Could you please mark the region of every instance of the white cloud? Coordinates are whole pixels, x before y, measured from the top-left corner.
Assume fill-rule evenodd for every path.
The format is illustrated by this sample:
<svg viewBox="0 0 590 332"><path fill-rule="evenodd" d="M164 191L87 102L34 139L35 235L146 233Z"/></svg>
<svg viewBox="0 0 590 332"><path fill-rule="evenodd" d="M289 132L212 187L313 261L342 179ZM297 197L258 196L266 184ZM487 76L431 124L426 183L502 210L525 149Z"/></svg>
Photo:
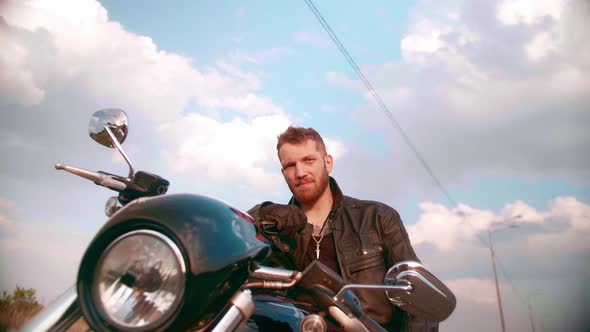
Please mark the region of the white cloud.
<svg viewBox="0 0 590 332"><path fill-rule="evenodd" d="M220 61L217 64L219 68L220 68L228 75L244 83L248 90L258 90L261 86L261 80L259 76L255 74L241 70L240 68L232 64L230 64Z"/></svg>
<svg viewBox="0 0 590 332"><path fill-rule="evenodd" d="M151 38L126 31L119 23L110 21L106 12L99 2L91 0L78 1L72 6L68 1L47 2L39 0L27 2L7 1L0 4L6 24L0 25L0 34L10 42L0 57L0 71L8 74L0 77L0 93L3 101L26 105L40 104L49 95L61 87L73 95L81 92L91 99L100 100L101 104L111 105L131 111L133 115L132 123L145 122L157 125L165 123L167 130L160 132L168 142L163 152L174 169L184 173L205 169L213 180L245 178L263 187L276 182L275 176L265 169L270 159L265 149L274 147L271 134L288 125L289 121L284 111L269 98L256 93L262 86L261 74L246 71L233 63L218 61L215 67L196 68L190 59L184 56L160 50ZM252 60L257 61L280 56L287 51L283 48L274 48L266 51L249 54ZM234 120L225 122L216 120L226 114L233 116ZM72 91L75 85L81 91ZM74 9L77 15L70 15ZM62 109L65 113L74 111Z"/></svg>
<svg viewBox="0 0 590 332"><path fill-rule="evenodd" d="M466 19L450 24L445 21L431 21L428 17L419 19L412 27L411 31L402 41L402 49L411 53L425 52L430 53L430 57L425 58L424 69L431 71L430 65L443 66L445 71L450 71L451 89L455 84L458 89L450 92L456 94L454 104L467 97L469 101L490 101L493 106L497 105L491 97L495 91L503 93L505 98L516 99L518 103L527 103L521 96L527 96L534 89L548 93L551 97L563 100L565 96L558 91L552 91L557 85L544 83L543 76L548 79L566 79L563 74L572 70L580 73L584 72L583 67L569 65L583 59L589 60L588 46L584 43L580 44L583 37L579 36L575 45L573 35L584 26L580 12L588 11L587 4L570 1L504 1L500 7L509 7L511 13L517 17L526 17L525 22L534 21L546 17L552 17L553 21L545 26L531 28L522 34L522 39L510 39L507 31L504 37L501 30L492 30L476 21ZM507 67L503 68L497 65L502 63L504 54L518 57L524 52L534 61L544 57L555 63L524 74L529 75L517 76L521 71L528 69L536 63L518 62L514 64L522 68ZM568 81L560 81L559 85L564 84L571 88L580 89L585 84L572 76L567 76ZM475 53L480 48L499 58L493 62L487 64L481 54ZM410 47L404 48L404 41L417 40L414 48ZM479 87L483 88L477 93L478 98L470 99L470 90L478 91ZM515 107L524 108L516 103L504 111L516 111ZM475 107L476 102L467 102L466 106ZM513 49L506 54L502 48ZM461 17L478 14L469 12ZM516 93L507 93L511 89L516 89ZM552 57L546 57L550 52L554 53ZM406 59L412 60L412 57L406 54ZM456 104L455 108L460 109L461 104ZM503 109L496 107L496 112ZM513 33L518 33L515 27ZM482 5L481 10L486 10Z"/></svg>
<svg viewBox="0 0 590 332"><path fill-rule="evenodd" d="M179 174L192 174L205 175L211 179L228 181L245 179L256 188L268 192L276 190L276 185L283 181L278 169L276 149L277 136L291 124L291 120L285 115L260 116L247 121L237 118L227 121L212 119L199 114L190 113L160 126L158 133L163 139L163 154L171 170ZM329 153L335 158L339 158L346 153L346 148L340 140L329 138L324 138Z"/></svg>
<svg viewBox="0 0 590 332"><path fill-rule="evenodd" d="M412 225L407 226L408 232L414 245L419 245L425 243L431 244L442 250L448 250L453 249L467 241L473 242L478 234L489 227L497 218L492 211L479 210L460 203L455 209L451 210L440 204L428 203L421 203L420 207L422 211L417 223Z"/></svg>
<svg viewBox="0 0 590 332"><path fill-rule="evenodd" d="M585 152L590 140L588 105L590 101L590 34L584 34L590 5L587 1L541 3L530 20L542 19L542 24L522 25L507 25L490 15L499 5L498 1L461 2L453 17L439 15L449 11L441 9L436 13L428 9L432 2L419 2L401 44L403 59L395 59L361 68L412 142L443 183L454 184L468 177L502 173L517 176L552 176L584 181L589 178L590 160ZM353 112L353 117L371 130L377 129L388 134L387 142L392 144L391 151L397 154L391 159L399 166L401 174L416 174L415 155L401 155L407 148L398 131L388 122L370 94L348 74L329 72L326 82L363 94L367 102ZM552 151L560 151L560 158L555 158Z"/></svg>
<svg viewBox="0 0 590 332"><path fill-rule="evenodd" d="M586 262L590 251L590 205L583 203L572 197L556 197L547 211L539 211L520 200L509 204L497 212L477 209L461 204L453 209L430 203L421 205L422 213L418 223L406 227L418 256L429 270L441 277L457 298L456 311L442 326L454 330L478 330L493 331L499 329L497 301L487 234L488 226L499 225L492 238L496 256L496 268L507 328L517 330L526 330L529 326L527 304L531 303L537 314L544 313L546 326L551 330L578 331L583 318L583 311L578 309L578 305L584 306L587 302L584 291L589 276ZM514 221L519 227L511 228L500 224ZM532 293L540 296L531 299ZM558 316L549 316L558 311ZM473 321L476 314L477 322ZM516 219L513 213L518 213Z"/></svg>
<svg viewBox="0 0 590 332"><path fill-rule="evenodd" d="M560 18L567 0L503 0L498 7L497 14L498 19L503 23L508 25L512 25L520 23L524 23L530 25L537 23L543 19L548 17L556 20Z"/></svg>
<svg viewBox="0 0 590 332"><path fill-rule="evenodd" d="M192 172L199 174L205 173L212 178L228 180L246 178L256 187L269 189L279 181L280 177L271 174L265 170L266 166L276 162L276 155L275 148L277 135L286 129L290 122L288 118L282 115L261 116L247 122L238 118L225 122L218 121L198 114L189 114L162 126L159 131L166 143L165 156L174 171L185 174Z"/></svg>
<svg viewBox="0 0 590 332"><path fill-rule="evenodd" d="M495 289L495 283L491 280L475 278L459 278L461 279L445 280L445 284L449 287L456 297L458 302L464 303L466 302L478 304L494 305L498 302L494 291Z"/></svg>
<svg viewBox="0 0 590 332"><path fill-rule="evenodd" d="M552 42L552 36L547 32L540 32L527 44L526 49L527 54L530 59L534 61L537 61L548 55L551 52L557 51L555 47Z"/></svg>
<svg viewBox="0 0 590 332"><path fill-rule="evenodd" d="M402 50L406 53L420 52L425 53L432 53L437 51L441 47L443 43L440 38L442 32L439 27L433 26L433 23L427 20L423 20L416 23L415 31L402 39L401 44Z"/></svg>
<svg viewBox="0 0 590 332"><path fill-rule="evenodd" d="M227 108L234 109L251 116L257 116L275 114L282 114L283 112L281 108L274 104L270 98L262 97L252 93L236 96L209 97L202 101L202 106L210 108Z"/></svg>
<svg viewBox="0 0 590 332"><path fill-rule="evenodd" d="M553 201L551 211L551 217L560 219L570 224L573 229L577 231L590 231L590 206L587 205L579 201L574 197L558 197Z"/></svg>
<svg viewBox="0 0 590 332"><path fill-rule="evenodd" d="M26 65L28 55L26 50L21 46L11 32L12 29L7 26L0 18L0 39L2 39L2 44L3 52L0 53L0 67L3 73L0 77L0 92L10 98L8 102L21 102L26 105L34 105L39 103L45 96L45 92L37 86L31 70Z"/></svg>
<svg viewBox="0 0 590 332"><path fill-rule="evenodd" d="M527 252L535 256L554 255L566 255L578 252L582 252L590 250L590 206L580 202L575 197L558 197L552 203L551 211L547 215L546 220L551 220L563 223L565 227L555 230L551 230L545 233L531 235L527 240Z"/></svg>
<svg viewBox="0 0 590 332"><path fill-rule="evenodd" d="M565 230L532 235L526 240L525 252L533 256L541 257L545 257L549 255L568 255L574 253L584 252L590 250L590 233L587 231L579 232L571 228Z"/></svg>
<svg viewBox="0 0 590 332"><path fill-rule="evenodd" d="M462 204L451 210L439 204L427 203L422 203L420 207L422 211L417 223L407 226L413 245L429 244L441 250L459 250L467 245L482 245L477 243L478 237L483 238L487 237L487 230L496 225L505 228L511 224L523 227L528 224L539 225L542 230L533 232L515 230L515 239L509 244L515 248L515 252L525 252L529 255L541 257L546 256L558 256L578 252L583 252L590 249L590 206L579 201L573 197L558 197L553 200L551 210L546 212L540 212L522 201L507 204L498 214L488 210L481 210ZM556 230L554 224L556 220L562 225ZM559 252L554 250L560 248Z"/></svg>
<svg viewBox="0 0 590 332"><path fill-rule="evenodd" d="M69 15L71 8L68 2L57 2L50 5L43 1L31 2L4 2L2 8L8 27L4 26L2 32L10 42L0 61L2 71L11 73L17 84L0 84L0 94L18 97L20 103L27 105L39 103L48 91L57 84L67 82L83 86L86 93L119 105L132 105L137 112L157 121L168 118L171 113L180 113L190 101L195 101L197 105L204 107L223 107L250 115L279 113L280 108L266 98L252 95L261 85L260 78L255 74L246 72L232 65L220 61L217 68L196 69L189 58L158 49L151 38L125 31L121 25L108 19L106 11L97 1L76 1L76 16ZM27 39L39 38L46 49L39 55L39 43L26 43ZM39 59L44 59L46 67L38 65Z"/></svg>
<svg viewBox="0 0 590 332"><path fill-rule="evenodd" d="M328 138L324 138L324 142L326 146L327 153L331 155L334 159L338 159L342 157L347 151L347 150L344 144L340 141L334 139Z"/></svg>
<svg viewBox="0 0 590 332"><path fill-rule="evenodd" d="M508 204L504 207L500 213L500 219L504 220L508 223L517 223L515 222L524 223L534 223L541 224L548 217L547 213L540 213L534 208L525 203L524 201L519 200L515 202Z"/></svg>
<svg viewBox="0 0 590 332"><path fill-rule="evenodd" d="M456 50L452 49L456 46L462 47L466 45L479 42L480 37L464 25L453 22L453 25L437 23L424 19L414 25L414 30L403 38L401 42L401 48L404 59L410 63L429 64L432 60L431 56L437 53L444 53L448 52L455 55ZM449 62L448 65L453 66L464 66L461 59L455 59L458 63ZM453 35L455 46L448 42L447 37Z"/></svg>
<svg viewBox="0 0 590 332"><path fill-rule="evenodd" d="M268 192L281 178L269 168L276 167L276 135L288 126L290 120L282 108L271 99L258 93L263 84L262 74L247 71L231 60L232 54L221 58L214 66L197 68L188 57L160 50L151 38L126 31L119 23L110 21L106 12L99 2L88 0L75 2L76 15L72 16L67 2L46 3L40 0L28 2L3 2L2 7L6 25L3 33L9 36L20 53L10 52L6 55L11 61L6 66L16 65L19 74L31 72L31 83L20 90L30 89L20 94L12 92L12 86L0 86L0 95L17 96L20 104L43 103L57 91L73 99L99 100L101 104L125 109L132 113L133 130L145 130L159 125L162 130L143 133L142 140L131 143L127 152L147 160L153 159L153 154L144 145L159 149L173 175L181 175L187 178L196 177L218 183L243 180ZM278 47L256 52L234 52L235 59L259 62L286 54L287 49ZM71 110L56 107L57 111L49 119L69 118ZM338 155L344 153L343 145L334 141L334 152ZM44 97L28 98L39 89ZM39 52L36 45L44 45L44 52ZM113 160L120 163L120 157L115 153ZM15 119L20 119L22 115L10 115ZM27 40L35 38L35 44Z"/></svg>

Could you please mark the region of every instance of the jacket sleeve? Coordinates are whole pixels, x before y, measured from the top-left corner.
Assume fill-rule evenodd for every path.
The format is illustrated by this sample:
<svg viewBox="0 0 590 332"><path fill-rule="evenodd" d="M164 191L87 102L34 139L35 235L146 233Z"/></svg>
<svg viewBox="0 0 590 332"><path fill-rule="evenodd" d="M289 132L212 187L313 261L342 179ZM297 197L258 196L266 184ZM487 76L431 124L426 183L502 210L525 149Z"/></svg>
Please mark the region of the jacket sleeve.
<svg viewBox="0 0 590 332"><path fill-rule="evenodd" d="M247 211L250 216L255 220L257 224L260 222L260 216L259 212L261 207L265 204L270 203L266 201L256 205Z"/></svg>
<svg viewBox="0 0 590 332"><path fill-rule="evenodd" d="M382 243L385 256L386 264L389 268L398 262L406 260L420 261L415 253L410 241L409 237L398 212L394 208L389 208L382 216L380 226Z"/></svg>
<svg viewBox="0 0 590 332"><path fill-rule="evenodd" d="M387 211L381 219L381 230L382 242L386 264L389 268L399 261L410 260L420 262L411 244L409 237L398 212L394 208L390 208L391 210ZM394 306L394 316L401 316L401 326L400 331L409 332L438 332L438 322L433 322L419 319L405 312L401 312L399 308Z"/></svg>
<svg viewBox="0 0 590 332"><path fill-rule="evenodd" d="M247 211L250 216L254 219L257 234L265 238L271 246L271 252L269 256L262 262L264 265L275 266L280 266L285 268L289 268L293 269L295 265L293 260L288 254L283 251L284 245L283 241L278 235L270 236L263 231L260 225L261 220L260 213L260 208L267 204L273 203L269 201L266 201L256 205Z"/></svg>

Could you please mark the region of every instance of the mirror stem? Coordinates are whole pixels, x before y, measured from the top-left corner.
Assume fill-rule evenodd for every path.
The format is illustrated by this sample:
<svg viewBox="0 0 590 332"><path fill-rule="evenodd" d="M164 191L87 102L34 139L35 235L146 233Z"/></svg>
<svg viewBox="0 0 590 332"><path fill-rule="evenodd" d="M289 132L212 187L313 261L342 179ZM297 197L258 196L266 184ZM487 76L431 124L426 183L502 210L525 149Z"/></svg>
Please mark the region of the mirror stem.
<svg viewBox="0 0 590 332"><path fill-rule="evenodd" d="M112 143L117 149L123 157L124 159L127 163L129 167L129 173L128 177L131 181L132 180L134 175L134 171L133 166L130 160L122 148L120 144L117 139L108 126L104 127L110 138Z"/></svg>

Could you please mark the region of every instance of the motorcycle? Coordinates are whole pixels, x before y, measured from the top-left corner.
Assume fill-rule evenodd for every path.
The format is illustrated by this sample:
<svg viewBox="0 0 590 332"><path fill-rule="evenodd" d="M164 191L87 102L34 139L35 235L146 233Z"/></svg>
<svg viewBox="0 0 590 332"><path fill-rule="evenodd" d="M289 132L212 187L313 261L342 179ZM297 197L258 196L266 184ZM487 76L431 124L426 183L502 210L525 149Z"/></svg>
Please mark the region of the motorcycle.
<svg viewBox="0 0 590 332"><path fill-rule="evenodd" d="M89 244L80 263L76 284L24 326L21 331L64 331L83 315L91 330L99 331L328 331L328 320L336 322L346 331L385 331L373 319L364 313L353 290L364 289L385 292L392 304L419 318L434 321L443 321L453 312L456 303L453 293L420 263L411 261L400 262L389 269L382 284L347 284L338 274L316 260L302 272L262 265L273 249L258 231L253 218L220 200L203 195L181 194L166 194L170 182L157 175L142 171L135 172L132 163L121 146L128 134L128 121L125 111L114 109L96 111L91 118L89 128L91 138L105 146L117 149L129 166L129 175L125 177L101 171L96 172L57 163L54 168L69 172L117 192L117 196L106 200L105 213L108 219ZM297 289L311 294L316 311L286 296L287 292Z"/></svg>

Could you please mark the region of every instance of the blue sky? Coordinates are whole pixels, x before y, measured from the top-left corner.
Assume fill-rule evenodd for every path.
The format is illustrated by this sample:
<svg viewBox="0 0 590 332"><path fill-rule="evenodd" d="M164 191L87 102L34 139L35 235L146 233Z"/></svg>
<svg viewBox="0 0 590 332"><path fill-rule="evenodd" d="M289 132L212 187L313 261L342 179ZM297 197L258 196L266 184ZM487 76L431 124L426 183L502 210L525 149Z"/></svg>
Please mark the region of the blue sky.
<svg viewBox="0 0 590 332"><path fill-rule="evenodd" d="M334 175L347 195L385 202L399 210L420 259L455 290L460 302L454 315L442 325L442 331L468 330L481 323L480 331L499 330L489 255L486 230L495 223L516 222L519 227L493 233L503 273L499 275L509 330L529 330L528 301L535 310L534 322L547 330L577 331L583 313L575 308L589 305L590 195L588 146L590 142L590 39L584 32L590 7L582 0L448 1L369 1L361 5L330 1L314 3L455 202L450 202L379 107L303 1L274 5L261 1L238 2L54 1L5 1L0 4L0 73L0 152L4 157L0 167L0 256L0 290L23 286L37 288L42 299L47 302L75 280L76 266L88 241L104 221L101 209L110 192L53 169L56 162L126 175L126 166L117 154L87 139L88 118L95 109L124 108L130 119L130 134L124 145L136 168L161 174L172 182L170 191L212 195L245 210L262 200L286 201L290 197L276 161L275 136L289 124L314 127L324 136L335 159Z"/></svg>
<svg viewBox="0 0 590 332"><path fill-rule="evenodd" d="M341 89L326 83L323 76L328 72L342 72L355 79L355 73L321 27L312 12L300 3L292 2L276 7L260 1L227 3L203 4L181 2L175 5L134 1L101 1L111 19L121 23L126 30L150 37L163 50L188 55L196 65L213 66L221 59L227 59L229 54L255 53L260 50L283 49L288 56L276 57L258 63L244 62L241 68L264 74L264 95L270 96L299 120L299 125L321 127L323 133L356 143L376 154L387 153L383 135L357 126L353 118L346 116L363 102L358 95L342 93ZM317 3L317 7L358 63L368 65L401 59L400 41L407 31L409 18L415 1L386 2L377 1L368 6L351 7L336 1ZM585 186L573 183L565 177L531 179L491 176L471 181L466 188L450 188L451 194L458 200L484 208L499 209L507 202L522 198L536 208L546 208L553 197L573 195L588 203L590 197L590 190ZM297 41L295 35L304 31L314 37L321 46L307 45ZM337 112L320 112L323 105L332 105ZM294 99L293 90L306 97ZM373 111L380 115L381 110L373 103ZM438 197L438 201L448 204L445 197ZM199 111L189 105L186 112ZM308 120L304 113L315 115ZM359 89L364 89L360 82L356 82ZM393 125L388 130L397 131Z"/></svg>

